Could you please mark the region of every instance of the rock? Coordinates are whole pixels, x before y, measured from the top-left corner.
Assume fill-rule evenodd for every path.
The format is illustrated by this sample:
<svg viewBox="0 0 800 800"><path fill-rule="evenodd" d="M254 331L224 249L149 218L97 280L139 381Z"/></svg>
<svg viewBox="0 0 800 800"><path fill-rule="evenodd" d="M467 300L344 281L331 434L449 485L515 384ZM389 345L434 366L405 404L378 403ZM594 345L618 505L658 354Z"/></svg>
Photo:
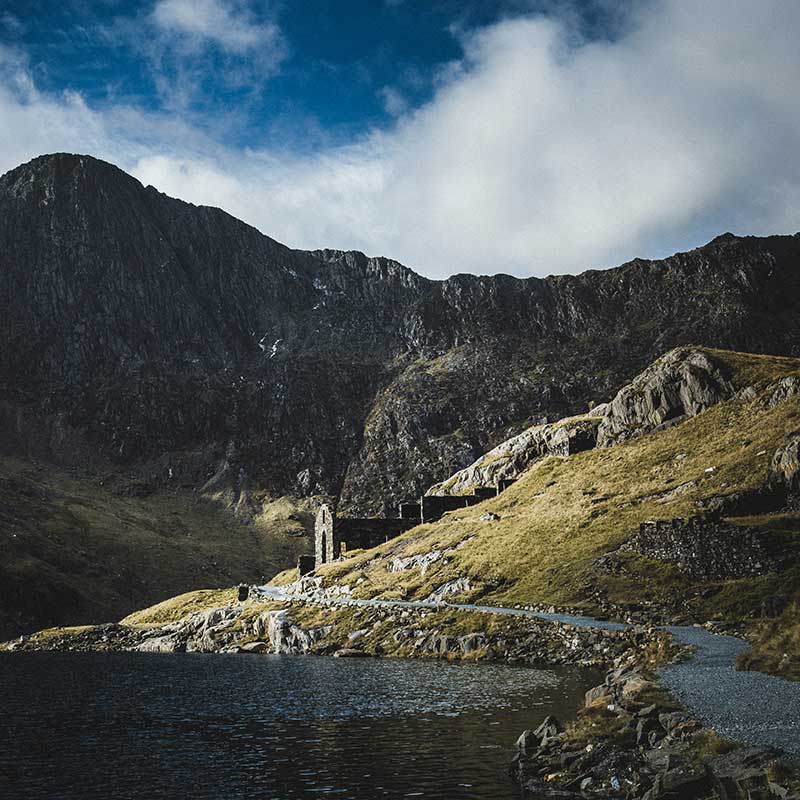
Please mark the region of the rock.
<svg viewBox="0 0 800 800"><path fill-rule="evenodd" d="M800 378L794 374L783 378L774 385L770 387L771 392L765 404L769 408L773 408L791 398L800 394Z"/></svg>
<svg viewBox="0 0 800 800"><path fill-rule="evenodd" d="M479 517L480 520L485 522L490 521L495 521L500 519L500 516L498 514L491 512L486 512Z"/></svg>
<svg viewBox="0 0 800 800"><path fill-rule="evenodd" d="M713 783L706 769L702 767L680 766L658 776L650 790L644 794L643 800L686 800L703 797L710 793Z"/></svg>
<svg viewBox="0 0 800 800"><path fill-rule="evenodd" d="M458 638L458 642L462 652L466 655L474 652L486 646L486 635L482 633L471 633Z"/></svg>
<svg viewBox="0 0 800 800"><path fill-rule="evenodd" d="M605 707L614 702L613 695L607 685L600 685L588 690L585 694L584 706L587 708L596 707Z"/></svg>
<svg viewBox="0 0 800 800"><path fill-rule="evenodd" d="M646 679L638 673L634 673L627 676L622 686L621 695L624 700L636 700L643 692L658 688L653 682Z"/></svg>
<svg viewBox="0 0 800 800"><path fill-rule="evenodd" d="M657 720L650 718L638 720L636 728L636 741L639 746L648 745L652 746L664 736L665 732Z"/></svg>
<svg viewBox="0 0 800 800"><path fill-rule="evenodd" d="M676 728L680 724L686 721L687 717L684 713L677 711L673 712L667 712L659 714L659 722L666 731L670 732Z"/></svg>
<svg viewBox="0 0 800 800"><path fill-rule="evenodd" d="M253 653L260 654L269 652L270 647L266 642L260 641L253 641L255 642L250 642L243 645L239 646L239 652L246 653Z"/></svg>
<svg viewBox="0 0 800 800"><path fill-rule="evenodd" d="M399 572L418 567L423 576L428 568L442 558L443 554L441 550L436 549L424 554L420 554L406 557L397 557L392 560L390 567L390 572Z"/></svg>
<svg viewBox="0 0 800 800"><path fill-rule="evenodd" d="M733 388L707 354L691 348L677 348L659 359L632 382L619 391L610 404L600 423L597 433L598 447L605 447L652 431L673 419L695 415L733 395Z"/></svg>
<svg viewBox="0 0 800 800"><path fill-rule="evenodd" d="M527 754L537 749L540 744L540 737L536 735L533 731L526 729L518 738L515 744L518 751L523 754Z"/></svg>
<svg viewBox="0 0 800 800"><path fill-rule="evenodd" d="M440 601L445 597L454 594L458 594L463 592L470 591L471 587L469 580L465 577L460 577L447 582L436 589L425 600L429 602L436 602Z"/></svg>
<svg viewBox="0 0 800 800"><path fill-rule="evenodd" d="M468 467L455 473L446 481L432 486L428 489L427 494L464 494L482 486L496 486L502 480L514 480L534 463L548 456L568 456L594 447L596 442L596 432L599 422L598 418L576 417L563 419L555 423L534 425L485 453Z"/></svg>
<svg viewBox="0 0 800 800"><path fill-rule="evenodd" d="M548 715L532 733L539 740L540 744L544 744L547 740L556 736L563 732L564 728L558 719L552 715Z"/></svg>
<svg viewBox="0 0 800 800"><path fill-rule="evenodd" d="M173 635L167 635L165 636L155 637L147 639L140 644L135 649L140 652L165 653L185 652L186 648L186 644Z"/></svg>
<svg viewBox="0 0 800 800"><path fill-rule="evenodd" d="M771 464L771 469L774 480L790 491L800 489L800 434L795 434L789 438L785 444L774 453Z"/></svg>
<svg viewBox="0 0 800 800"><path fill-rule="evenodd" d="M359 658L370 657L370 655L362 650L353 648L341 648L334 653L334 657L339 658Z"/></svg>

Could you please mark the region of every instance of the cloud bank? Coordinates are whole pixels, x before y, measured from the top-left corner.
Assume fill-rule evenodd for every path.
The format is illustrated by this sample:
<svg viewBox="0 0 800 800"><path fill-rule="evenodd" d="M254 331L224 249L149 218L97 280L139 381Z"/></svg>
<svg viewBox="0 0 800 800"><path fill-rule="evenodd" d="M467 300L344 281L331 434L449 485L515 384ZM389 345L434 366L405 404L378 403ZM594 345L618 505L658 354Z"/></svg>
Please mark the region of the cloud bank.
<svg viewBox="0 0 800 800"><path fill-rule="evenodd" d="M746 233L794 232L800 228L800 105L795 97L800 78L800 5L792 0L703 0L647 0L633 10L622 34L613 41L581 41L565 19L535 15L504 20L488 28L461 34L465 56L441 74L435 95L425 107L411 110L394 101L402 95L390 86L383 93L398 115L391 129L371 132L349 145L303 154L226 146L225 120L205 124L179 116L114 105L90 108L78 94L48 95L37 90L23 52L0 48L0 171L43 152L66 150L89 153L111 160L162 191L198 203L217 205L291 246L355 248L391 256L432 277L462 272L541 275L615 264L638 255L655 257L698 244L725 230ZM161 0L158 20L175 34L209 38L238 54L256 47L265 34L240 7L207 0L205 16L185 17L183 0ZM221 8L230 17L226 26L214 21Z"/></svg>

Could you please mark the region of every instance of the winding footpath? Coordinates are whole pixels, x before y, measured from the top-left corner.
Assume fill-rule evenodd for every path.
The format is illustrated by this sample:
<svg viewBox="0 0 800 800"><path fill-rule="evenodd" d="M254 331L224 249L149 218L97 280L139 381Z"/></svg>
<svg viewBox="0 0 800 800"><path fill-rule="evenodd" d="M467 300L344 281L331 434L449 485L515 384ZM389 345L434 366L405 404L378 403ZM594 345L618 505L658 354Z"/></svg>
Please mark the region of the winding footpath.
<svg viewBox="0 0 800 800"><path fill-rule="evenodd" d="M668 630L679 644L694 646L696 655L690 660L664 667L658 671L663 685L703 723L728 738L752 745L775 747L795 756L800 756L800 683L757 672L736 671L734 667L737 656L749 646L737 637L714 634L703 628L694 626L668 626ZM491 606L424 601L396 601L353 599L346 597L327 597L323 600L319 596L287 593L280 587L263 586L255 588L263 597L280 601L290 600L351 606L401 607L424 608L435 610L449 608L512 616L528 616L577 626L621 631L629 626L623 623L599 620L589 617Z"/></svg>

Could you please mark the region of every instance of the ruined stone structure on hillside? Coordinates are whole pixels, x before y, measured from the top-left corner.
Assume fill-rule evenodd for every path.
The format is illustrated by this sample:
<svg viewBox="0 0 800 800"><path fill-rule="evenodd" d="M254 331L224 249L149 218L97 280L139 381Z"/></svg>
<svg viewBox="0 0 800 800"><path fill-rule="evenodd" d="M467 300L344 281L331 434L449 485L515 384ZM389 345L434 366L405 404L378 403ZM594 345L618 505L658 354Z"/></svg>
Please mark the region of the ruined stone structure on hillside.
<svg viewBox="0 0 800 800"><path fill-rule="evenodd" d="M674 563L682 572L697 580L721 580L761 575L776 567L760 531L726 522L717 514L695 515L687 519L680 518L643 522L634 536L618 550L631 551L662 561Z"/></svg>
<svg viewBox="0 0 800 800"><path fill-rule="evenodd" d="M445 513L474 505L499 494L512 484L513 480L501 480L496 487L478 487L469 495L423 495L419 500L399 503L397 518L355 518L337 517L334 507L325 504L320 507L315 521L315 556L302 556L297 563L301 576L310 572L319 565L341 558L349 551L375 547L424 522L432 522L441 518Z"/></svg>

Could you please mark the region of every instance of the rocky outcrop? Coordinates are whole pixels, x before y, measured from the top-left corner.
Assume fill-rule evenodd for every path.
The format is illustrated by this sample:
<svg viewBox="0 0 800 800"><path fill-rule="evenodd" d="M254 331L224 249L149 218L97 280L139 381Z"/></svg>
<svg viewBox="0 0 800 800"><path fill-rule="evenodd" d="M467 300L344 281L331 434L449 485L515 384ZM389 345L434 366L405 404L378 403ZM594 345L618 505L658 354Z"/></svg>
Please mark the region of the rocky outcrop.
<svg viewBox="0 0 800 800"><path fill-rule="evenodd" d="M517 742L517 753L511 765L511 773L529 796L570 798L607 797L653 800L747 800L794 797L790 787L798 781L790 762L776 763L776 753L767 749L739 746L721 739L676 705L640 669L632 658L627 656L619 659L602 684L588 690L579 718L565 730L557 720L548 716L537 729L524 731ZM782 773L783 781L774 777Z"/></svg>
<svg viewBox="0 0 800 800"><path fill-rule="evenodd" d="M194 613L176 622L146 631L142 635L143 641L135 649L145 652L215 652L222 649L232 641L235 635L232 629L242 613L242 608L237 606L212 609Z"/></svg>
<svg viewBox="0 0 800 800"><path fill-rule="evenodd" d="M771 469L773 480L787 491L793 493L800 491L800 432L789 437L786 443L774 453L771 464Z"/></svg>
<svg viewBox="0 0 800 800"><path fill-rule="evenodd" d="M666 354L619 391L610 403L599 425L597 437L598 446L607 447L640 435L668 427L698 414L734 394L733 387L706 353L689 348L679 348Z"/></svg>
<svg viewBox="0 0 800 800"><path fill-rule="evenodd" d="M766 404L767 408L773 408L790 399L800 394L800 376L794 375L790 375L783 378L771 387L771 391L767 397Z"/></svg>
<svg viewBox="0 0 800 800"><path fill-rule="evenodd" d="M305 629L293 623L289 614L286 610L270 611L260 616L253 629L254 633L265 628L272 652L278 654L304 654L310 652L315 644L326 636L331 630L331 626L320 626L313 628Z"/></svg>
<svg viewBox="0 0 800 800"><path fill-rule="evenodd" d="M548 456L558 456L563 457L592 448L596 445L598 426L601 420L599 416L564 418L556 423L533 426L495 447L468 467L455 473L447 480L428 488L427 495L465 494L480 486L498 486L502 481L515 480L534 463Z"/></svg>

